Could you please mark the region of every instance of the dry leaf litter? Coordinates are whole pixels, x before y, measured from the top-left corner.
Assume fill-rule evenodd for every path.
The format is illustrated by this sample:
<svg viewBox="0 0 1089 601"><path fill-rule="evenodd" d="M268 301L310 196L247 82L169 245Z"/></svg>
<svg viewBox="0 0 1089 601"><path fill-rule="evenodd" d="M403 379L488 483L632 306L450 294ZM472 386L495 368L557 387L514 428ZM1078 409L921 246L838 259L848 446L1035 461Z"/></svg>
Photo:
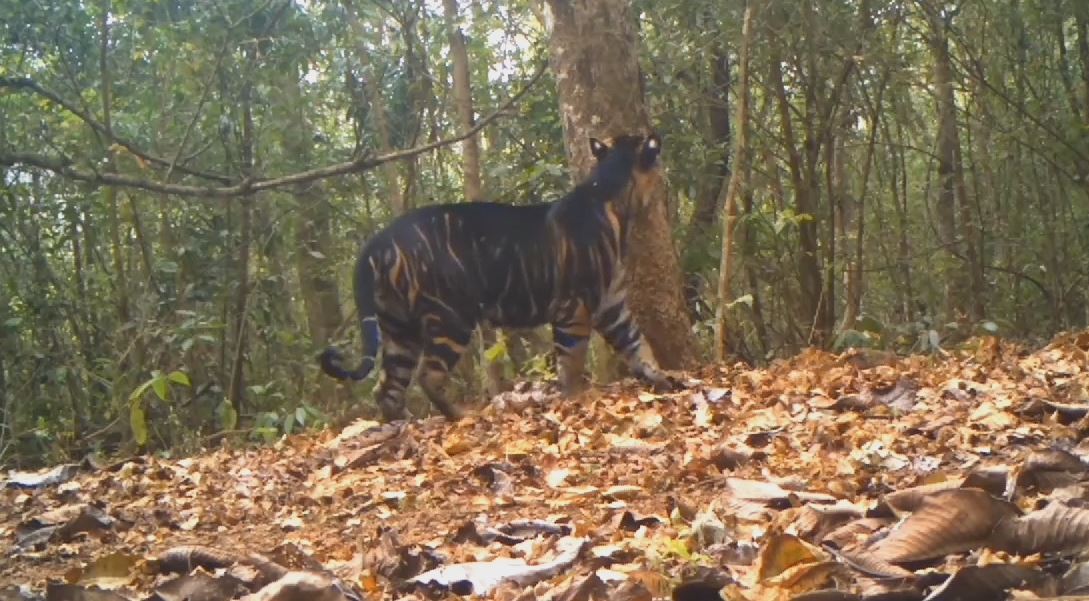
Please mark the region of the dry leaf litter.
<svg viewBox="0 0 1089 601"><path fill-rule="evenodd" d="M0 538L7 547L0 571L0 599L101 600L128 599L190 600L421 599L467 596L513 601L654 600L938 600L1035 599L1089 593L1089 360L1089 332L1063 335L1036 352L993 338L976 339L952 354L902 357L871 350L835 355L812 350L766 369L714 368L693 375L681 391L661 395L637 389L630 383L595 388L576 400L557 398L536 384L524 383L456 424L434 418L389 425L361 421L343 430L285 437L272 447L218 450L184 459L136 458L101 469L69 464L33 474L10 472L0 496Z"/></svg>

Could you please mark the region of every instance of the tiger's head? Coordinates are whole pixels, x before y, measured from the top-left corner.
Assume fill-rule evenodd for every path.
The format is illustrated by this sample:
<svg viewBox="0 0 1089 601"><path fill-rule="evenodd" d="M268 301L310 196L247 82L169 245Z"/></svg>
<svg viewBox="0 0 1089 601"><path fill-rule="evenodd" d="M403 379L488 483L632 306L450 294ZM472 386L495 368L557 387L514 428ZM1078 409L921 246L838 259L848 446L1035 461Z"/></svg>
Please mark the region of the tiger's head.
<svg viewBox="0 0 1089 601"><path fill-rule="evenodd" d="M619 152L632 159L632 188L633 198L638 199L640 205L645 206L650 198L649 192L655 188L661 176L659 158L662 146L660 137L654 133L647 135L625 134L603 139L590 137L590 150L596 161L600 166L607 158Z"/></svg>

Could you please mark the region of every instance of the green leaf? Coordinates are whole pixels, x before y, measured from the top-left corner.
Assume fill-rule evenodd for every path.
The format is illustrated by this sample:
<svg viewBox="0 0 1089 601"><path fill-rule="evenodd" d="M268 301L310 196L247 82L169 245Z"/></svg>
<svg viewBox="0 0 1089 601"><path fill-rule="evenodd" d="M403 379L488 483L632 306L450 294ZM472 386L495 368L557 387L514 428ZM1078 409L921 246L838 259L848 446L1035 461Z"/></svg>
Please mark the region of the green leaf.
<svg viewBox="0 0 1089 601"><path fill-rule="evenodd" d="M488 362L493 363L499 361L507 360L508 354L505 341L501 339L484 351L484 357Z"/></svg>
<svg viewBox="0 0 1089 601"><path fill-rule="evenodd" d="M138 400L130 404L130 425L135 441L141 446L146 446L149 436L145 413L142 402Z"/></svg>
<svg viewBox="0 0 1089 601"><path fill-rule="evenodd" d="M305 426L307 419L307 413L305 408L300 406L296 408L295 413L295 419L300 426Z"/></svg>
<svg viewBox="0 0 1089 601"><path fill-rule="evenodd" d="M164 377L159 376L150 381L156 395L160 399L164 401L168 400L169 394L169 381Z"/></svg>
<svg viewBox="0 0 1089 601"><path fill-rule="evenodd" d="M129 401L132 402L139 400L156 379L152 378L154 379L150 379L139 386L131 393L129 397Z"/></svg>
<svg viewBox="0 0 1089 601"><path fill-rule="evenodd" d="M189 387L191 386L191 382L187 375L183 372L179 371L174 371L167 375L167 379L172 382Z"/></svg>

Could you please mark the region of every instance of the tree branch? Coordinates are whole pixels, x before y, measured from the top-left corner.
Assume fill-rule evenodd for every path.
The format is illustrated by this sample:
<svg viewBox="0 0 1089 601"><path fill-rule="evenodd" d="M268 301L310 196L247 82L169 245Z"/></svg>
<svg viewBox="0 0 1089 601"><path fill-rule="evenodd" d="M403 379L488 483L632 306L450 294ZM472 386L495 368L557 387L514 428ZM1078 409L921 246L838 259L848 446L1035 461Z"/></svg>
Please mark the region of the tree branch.
<svg viewBox="0 0 1089 601"><path fill-rule="evenodd" d="M273 178L251 178L230 186L196 186L164 183L160 181L135 178L111 172L98 172L91 169L81 169L74 166L72 160L30 153L14 153L0 152L0 166L12 166L21 165L42 169L73 180L95 185L108 185L126 187L182 196L197 196L226 198L353 173L369 170L386 163L413 157L468 139L501 117L537 83L547 67L548 62L544 62L526 84L494 112L482 118L471 128L456 135L423 145L375 156L363 155L348 161L301 172Z"/></svg>
<svg viewBox="0 0 1089 601"><path fill-rule="evenodd" d="M134 155L148 162L167 167L171 166L172 162L167 159L153 155L140 149L132 142L118 136L112 132L102 123L74 103L63 98L29 78L0 77L0 89L6 89L18 91L28 91L47 99L73 114L93 129L104 136L108 142L119 145ZM233 180L228 176L200 171L181 166L175 166L175 170L201 178L222 183L229 183Z"/></svg>

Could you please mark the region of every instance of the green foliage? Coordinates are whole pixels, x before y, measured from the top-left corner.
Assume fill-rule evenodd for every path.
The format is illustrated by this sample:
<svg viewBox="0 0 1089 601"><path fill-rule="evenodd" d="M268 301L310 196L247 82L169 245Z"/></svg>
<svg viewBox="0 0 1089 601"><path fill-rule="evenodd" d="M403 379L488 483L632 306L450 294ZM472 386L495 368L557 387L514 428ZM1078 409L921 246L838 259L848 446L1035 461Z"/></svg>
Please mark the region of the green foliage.
<svg viewBox="0 0 1089 601"><path fill-rule="evenodd" d="M156 397L164 403L170 400L171 385L191 386L189 378L184 372L174 371L165 374L157 370L152 372L151 377L132 391L128 398L129 408L129 421L133 436L139 446L147 446L149 435L149 429L144 402L144 398L149 389L153 391Z"/></svg>

